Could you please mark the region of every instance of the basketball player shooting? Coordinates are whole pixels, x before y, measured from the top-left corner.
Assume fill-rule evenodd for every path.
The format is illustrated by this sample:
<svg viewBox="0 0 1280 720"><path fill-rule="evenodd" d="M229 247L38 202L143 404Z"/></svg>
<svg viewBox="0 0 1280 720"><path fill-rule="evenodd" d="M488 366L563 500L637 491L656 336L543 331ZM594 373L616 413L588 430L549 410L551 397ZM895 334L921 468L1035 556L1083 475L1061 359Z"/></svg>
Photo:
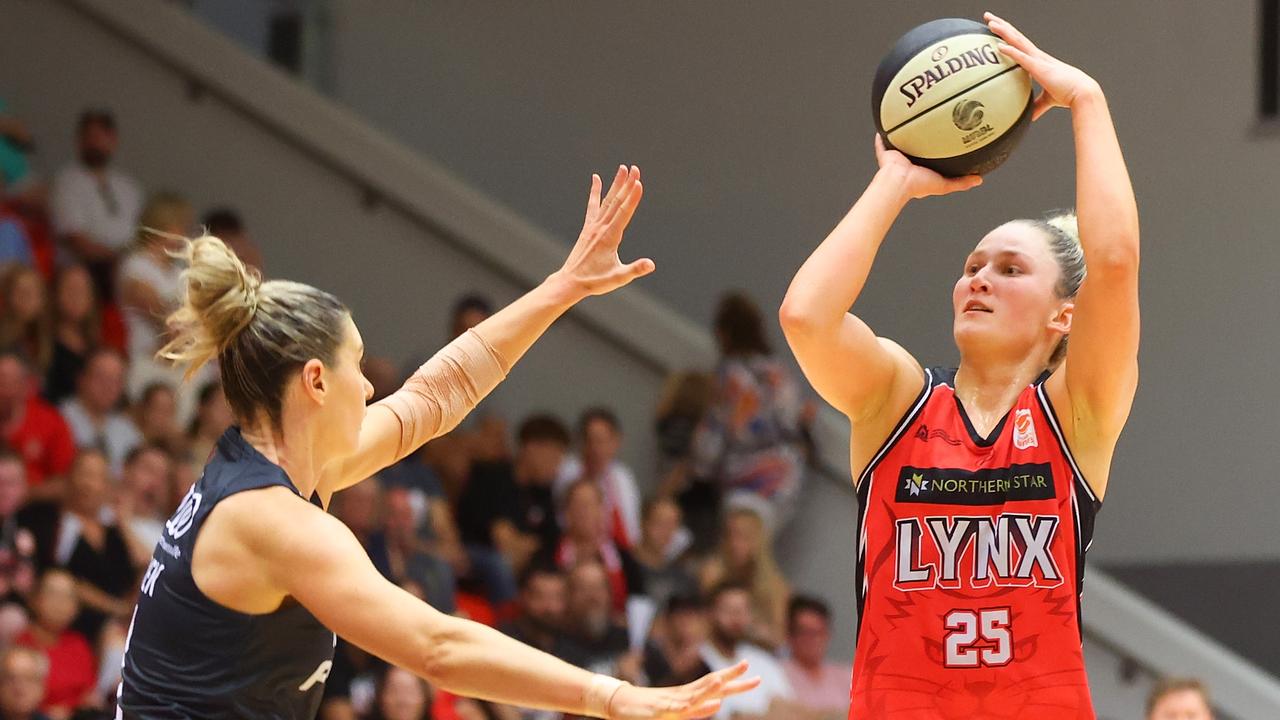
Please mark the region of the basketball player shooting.
<svg viewBox="0 0 1280 720"><path fill-rule="evenodd" d="M1069 215L1007 222L988 233L968 255L952 292L953 333L961 358L958 370L926 369L908 352L848 311L860 294L877 251L895 219L911 200L966 190L981 183L978 177L945 178L875 141L879 169L856 204L798 271L779 311L785 334L806 375L820 394L852 421L851 456L859 502L857 565L858 630L850 718L1094 718L1083 660L1079 598L1095 515L1107 488L1113 451L1130 410L1137 384L1139 232L1135 200L1103 92L1090 76L1040 50L1011 24L987 13L987 25L1003 42L1002 52L1023 66L1044 91L1034 100L1033 118L1059 106L1071 112L1076 155L1076 220Z"/></svg>
<svg viewBox="0 0 1280 720"><path fill-rule="evenodd" d="M743 680L743 664L676 688L641 688L579 669L474 622L444 615L382 578L348 528L324 511L334 493L361 481L454 427L561 314L587 296L608 293L655 269L652 260L619 261L618 245L642 195L639 170L621 167L602 201L600 177L593 177L583 231L561 269L527 294L445 347L417 371L397 393L365 409L373 388L360 370L364 344L348 310L333 295L303 284L279 280L261 282L215 237L186 241L186 304L169 319L175 337L160 353L195 370L215 357L237 423L220 440L203 473L169 521L145 575L127 642L116 718L314 718L329 670L337 633L383 659L417 673L449 692L512 704L622 720L694 718L715 713L723 697L753 688L759 680Z"/></svg>

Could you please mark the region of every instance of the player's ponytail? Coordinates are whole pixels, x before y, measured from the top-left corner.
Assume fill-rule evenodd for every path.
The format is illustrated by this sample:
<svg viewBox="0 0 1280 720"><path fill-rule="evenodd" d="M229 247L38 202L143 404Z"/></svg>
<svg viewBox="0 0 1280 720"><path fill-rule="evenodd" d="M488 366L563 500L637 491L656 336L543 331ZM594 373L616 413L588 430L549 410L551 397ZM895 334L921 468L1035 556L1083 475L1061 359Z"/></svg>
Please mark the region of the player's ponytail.
<svg viewBox="0 0 1280 720"><path fill-rule="evenodd" d="M208 361L218 360L226 399L238 420L249 423L261 412L278 428L286 379L312 357L331 365L341 341L348 309L331 294L304 284L278 280L263 282L256 270L249 269L219 238L207 235L190 240L179 238L185 246L174 255L188 262L183 274L184 302L167 320L172 339L159 351L157 356L185 366L187 379Z"/></svg>

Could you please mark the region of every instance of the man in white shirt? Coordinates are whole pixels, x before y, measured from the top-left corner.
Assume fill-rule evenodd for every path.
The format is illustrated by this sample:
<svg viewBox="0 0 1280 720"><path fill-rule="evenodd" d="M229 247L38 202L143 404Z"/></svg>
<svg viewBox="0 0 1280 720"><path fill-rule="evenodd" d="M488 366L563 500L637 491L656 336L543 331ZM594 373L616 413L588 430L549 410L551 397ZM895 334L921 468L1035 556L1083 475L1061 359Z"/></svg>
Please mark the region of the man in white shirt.
<svg viewBox="0 0 1280 720"><path fill-rule="evenodd" d="M584 411L578 421L578 437L580 456L566 456L553 485L553 494L558 505L567 491L576 481L586 478L596 482L603 496L610 538L621 548L629 550L640 541L641 501L637 483L633 472L618 459L622 441L621 426L615 414L605 407L593 407Z"/></svg>
<svg viewBox="0 0 1280 720"><path fill-rule="evenodd" d="M111 298L111 275L114 262L124 247L133 239L143 201L143 192L132 178L111 166L118 143L118 136L114 116L106 110L88 110L80 115L77 132L78 160L59 171L53 181L50 201L52 226L59 242L58 264L81 262L89 266L102 297Z"/></svg>
<svg viewBox="0 0 1280 720"><path fill-rule="evenodd" d="M118 409L124 393L125 362L117 351L107 348L99 348L90 354L77 381L77 393L60 404L59 409L71 431L78 449L93 448L103 452L108 461L112 479L119 481L126 456L144 440L132 420Z"/></svg>
<svg viewBox="0 0 1280 720"><path fill-rule="evenodd" d="M794 708L792 688L782 667L776 658L766 651L745 641L753 621L750 589L742 585L733 583L724 583L713 590L711 596L711 629L709 641L702 647L701 658L712 671L724 669L746 659L750 666L749 674L761 678L760 686L750 691L725 698L714 718L727 720L736 716L777 717L790 716L788 708Z"/></svg>

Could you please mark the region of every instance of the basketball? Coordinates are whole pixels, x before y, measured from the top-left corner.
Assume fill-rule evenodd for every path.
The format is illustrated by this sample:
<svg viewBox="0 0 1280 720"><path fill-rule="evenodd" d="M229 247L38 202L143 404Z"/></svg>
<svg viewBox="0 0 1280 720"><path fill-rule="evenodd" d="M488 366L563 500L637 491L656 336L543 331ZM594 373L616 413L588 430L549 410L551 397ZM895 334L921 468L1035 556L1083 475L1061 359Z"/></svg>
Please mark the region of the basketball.
<svg viewBox="0 0 1280 720"><path fill-rule="evenodd" d="M875 124L887 147L901 151L914 162L950 177L990 172L1004 162L1020 140L1030 122L1032 107L1031 79L1024 69L997 49L998 38L982 23L962 18L944 18L922 24L903 35L879 64L873 82L872 107Z"/></svg>

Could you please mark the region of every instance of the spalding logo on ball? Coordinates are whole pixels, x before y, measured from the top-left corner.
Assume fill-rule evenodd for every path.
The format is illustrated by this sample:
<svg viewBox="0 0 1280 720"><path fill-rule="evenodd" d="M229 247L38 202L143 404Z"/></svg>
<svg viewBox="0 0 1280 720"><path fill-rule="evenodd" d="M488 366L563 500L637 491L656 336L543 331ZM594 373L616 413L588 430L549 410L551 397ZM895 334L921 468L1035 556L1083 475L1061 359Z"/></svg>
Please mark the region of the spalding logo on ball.
<svg viewBox="0 0 1280 720"><path fill-rule="evenodd" d="M1020 66L997 50L998 39L984 24L967 19L949 18L922 24L902 36L878 67L872 87L873 118L886 146L901 151L914 162L950 177L986 173L1003 163L1029 126L1032 107L1031 77Z"/></svg>

